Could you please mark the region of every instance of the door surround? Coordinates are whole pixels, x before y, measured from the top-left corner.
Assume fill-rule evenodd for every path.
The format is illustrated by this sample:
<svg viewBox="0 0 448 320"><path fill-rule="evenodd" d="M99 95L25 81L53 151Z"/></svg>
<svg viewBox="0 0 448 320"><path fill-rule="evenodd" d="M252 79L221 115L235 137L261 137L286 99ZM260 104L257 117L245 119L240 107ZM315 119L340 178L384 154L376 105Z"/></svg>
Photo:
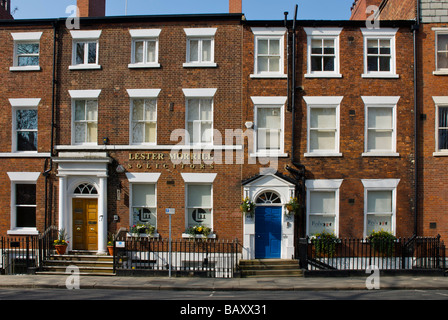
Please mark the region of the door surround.
<svg viewBox="0 0 448 320"><path fill-rule="evenodd" d="M277 172L273 173L265 173L250 179L243 183L243 197L246 197L255 202L259 196L266 192L270 192L278 195L279 199L276 203L267 203L263 204L259 203L255 206L277 206L281 207L281 246L280 259L291 259L294 255L294 217L287 216L285 206L291 198L295 196L295 184L288 178ZM243 245L244 249L242 255L244 259L255 259L255 215L252 217L245 215L243 217Z"/></svg>
<svg viewBox="0 0 448 320"><path fill-rule="evenodd" d="M57 174L59 181L59 192L58 199L59 203L58 222L58 228L66 230L69 241L72 237L73 225L73 199L77 197L84 198L93 198L97 199L97 205L98 247L97 254L107 254L107 189L108 167L111 161L107 154L102 152L79 152L75 153L69 152L60 152L58 157L52 160L58 165ZM75 189L82 184L89 184L95 187L97 192L94 194L76 194ZM72 250L71 242L69 242L68 250Z"/></svg>

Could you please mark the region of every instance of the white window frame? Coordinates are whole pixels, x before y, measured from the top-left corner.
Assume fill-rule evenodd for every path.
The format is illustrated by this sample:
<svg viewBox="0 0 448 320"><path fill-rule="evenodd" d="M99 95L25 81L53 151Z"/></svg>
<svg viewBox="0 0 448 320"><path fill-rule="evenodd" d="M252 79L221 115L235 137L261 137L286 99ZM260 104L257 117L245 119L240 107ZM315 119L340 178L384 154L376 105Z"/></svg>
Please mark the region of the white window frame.
<svg viewBox="0 0 448 320"><path fill-rule="evenodd" d="M99 65L99 40L102 30L90 30L88 31L70 31L73 40L72 43L72 64L69 66L69 70L98 69L101 69L101 65ZM76 48L78 43L84 43L85 48L84 51L84 63L80 64L76 64ZM88 63L87 56L88 58L88 48L86 49L89 43L96 43L96 59L95 63Z"/></svg>
<svg viewBox="0 0 448 320"><path fill-rule="evenodd" d="M38 106L41 100L40 98L30 99L25 98L23 99L9 99L12 109L12 128L11 151L12 153L27 154L37 154L39 150L33 151L21 151L17 150L17 141L16 118L16 111L19 110L29 109L38 111ZM37 127L36 131L39 132ZM37 148L40 145L38 144ZM39 139L38 142L39 144Z"/></svg>
<svg viewBox="0 0 448 320"><path fill-rule="evenodd" d="M285 153L284 145L285 127L285 105L288 98L283 96L275 97L268 97L252 96L251 99L254 105L253 139L253 151L255 152L249 154L250 157L285 157L289 156ZM280 150L259 150L258 147L258 138L257 140L258 132L257 118L258 116L258 108L271 108L273 107L280 108L281 133L280 138Z"/></svg>
<svg viewBox="0 0 448 320"><path fill-rule="evenodd" d="M363 36L364 48L364 73L362 74L362 78L399 78L399 76L396 72L396 34L399 28L385 28L373 29L361 28ZM368 71L367 52L368 48L367 44L369 40L390 40L391 59L390 62L390 71Z"/></svg>
<svg viewBox="0 0 448 320"><path fill-rule="evenodd" d="M14 48L13 65L8 69L11 71L40 71L41 69L40 65L41 61L40 56L41 51L40 40L43 32L21 32L19 33L11 33L14 43ZM39 58L39 65L21 66L18 65L18 52L17 47L19 43L39 44L39 52L37 55Z"/></svg>
<svg viewBox="0 0 448 320"><path fill-rule="evenodd" d="M160 93L161 89L127 89L127 92L130 98L130 103L129 126L129 145L157 145L158 125L158 97ZM155 141L154 143L146 142L139 143L133 142L133 134L132 130L133 120L133 104L134 100L140 99L147 100L145 99L155 100L156 106L156 117L155 121L150 122L155 122L156 126Z"/></svg>
<svg viewBox="0 0 448 320"><path fill-rule="evenodd" d="M16 184L32 184L37 185L37 181L40 175L40 172L7 172L11 183L11 209L10 228L7 232L8 235L36 235L39 233L37 227L17 227L16 204ZM37 187L36 185L36 221L37 219Z"/></svg>
<svg viewBox="0 0 448 320"><path fill-rule="evenodd" d="M218 28L184 28L184 31L187 37L186 42L186 61L183 65L183 67L217 67L217 63L215 61L215 35ZM202 43L204 40L211 41L211 61L202 61ZM199 61L190 61L190 40L199 40L198 53Z"/></svg>
<svg viewBox="0 0 448 320"><path fill-rule="evenodd" d="M304 28L307 35L307 73L305 74L305 78L342 78L342 74L340 72L340 34L344 28ZM314 39L334 40L335 48L335 52L334 71L311 71L311 56L312 40L316 40Z"/></svg>
<svg viewBox="0 0 448 320"><path fill-rule="evenodd" d="M161 173L142 173L126 172L126 176L128 180L130 193L129 197L131 202L129 208L129 222L133 221L133 193L132 195L133 190L133 186L137 184L154 185L155 187L155 205L156 213L155 211L156 219L156 225L154 226L157 230L158 219L157 202L157 184L160 177ZM159 237L158 233L156 233L152 236Z"/></svg>
<svg viewBox="0 0 448 320"><path fill-rule="evenodd" d="M308 157L339 157L343 155L340 152L340 105L344 96L304 96L303 98L307 105L307 153L303 156ZM336 111L335 143L335 150L325 150L311 151L311 108L334 108Z"/></svg>
<svg viewBox="0 0 448 320"><path fill-rule="evenodd" d="M434 49L435 53L435 64L433 74L436 75L448 75L448 68L438 68L438 36L441 35L448 35L448 28L444 27L433 27L432 30L434 31L435 35L435 45Z"/></svg>
<svg viewBox="0 0 448 320"><path fill-rule="evenodd" d="M397 193L397 189L400 179L361 179L362 183L364 187L364 230L363 232L364 238L368 236L367 231L367 215L376 213L368 213L368 191L392 191L392 213L386 213L391 215L391 229L393 234L396 235L396 215ZM385 213L382 215L387 215Z"/></svg>
<svg viewBox="0 0 448 320"><path fill-rule="evenodd" d="M210 210L211 216L211 224L210 229L211 227L212 233L207 238L215 238L217 234L213 233L214 227L213 229L214 223L214 212L213 205L214 207L213 194L213 190L214 188L213 183L216 178L217 174L215 173L180 173L183 179L185 184L185 228L188 229L188 212L190 207L188 205L188 185L205 185L210 186L211 190L211 206ZM192 237L187 233L183 233L181 237L186 238Z"/></svg>
<svg viewBox="0 0 448 320"><path fill-rule="evenodd" d="M400 155L397 151L397 105L400 98L399 96L361 96L362 99L365 105L365 127L364 140L365 138L364 147L364 153L362 153L362 156L382 156L397 157ZM390 150L369 150L368 141L368 118L369 114L368 109L369 107L376 108L392 108L392 138L391 136L392 144Z"/></svg>
<svg viewBox="0 0 448 320"><path fill-rule="evenodd" d="M340 196L339 192L343 179L327 179L329 180L322 179L317 180L306 180L305 184L306 188L306 200L308 204L310 203L311 192L335 192L335 208L334 213L335 219L334 234L337 238L339 234L339 216ZM309 224L311 212L309 205L306 208L306 234L309 235ZM314 215L325 215L327 214L320 213ZM326 215L330 216L329 214Z"/></svg>
<svg viewBox="0 0 448 320"><path fill-rule="evenodd" d="M185 145L192 146L203 147L201 146L209 147L213 146L214 142L214 96L217 90L217 89L213 88L207 89L182 89L185 97L185 133L189 137L185 137ZM211 123L211 139L210 143L206 143L202 142L202 137L199 143L190 142L191 136L190 138L190 133L188 129L188 102L193 99L212 99L211 112L212 116Z"/></svg>
<svg viewBox="0 0 448 320"><path fill-rule="evenodd" d="M102 90L69 90L69 93L72 99L71 104L72 104L71 123L71 144L79 146L79 145L86 146L97 146L99 142L89 142L77 143L75 139L75 104L77 100L97 100L97 134L99 131L98 123L99 115L99 96Z"/></svg>
<svg viewBox="0 0 448 320"><path fill-rule="evenodd" d="M254 73L249 76L252 78L286 78L288 74L285 74L285 40L286 28L268 28L254 27L250 29L254 35ZM279 40L280 60L279 62L280 68L279 72L265 72L258 71L258 40Z"/></svg>
<svg viewBox="0 0 448 320"><path fill-rule="evenodd" d="M448 108L448 96L432 96L435 106L435 151L432 156L448 156L448 149L439 149L439 109L440 107L444 107Z"/></svg>
<svg viewBox="0 0 448 320"><path fill-rule="evenodd" d="M160 68L159 57L159 36L161 32L161 29L134 29L129 31L132 39L131 58L131 62L128 66L128 68ZM142 62L135 62L135 44L140 41L144 41L144 47L143 51L144 61ZM155 62L147 62L147 46L149 41L155 41Z"/></svg>

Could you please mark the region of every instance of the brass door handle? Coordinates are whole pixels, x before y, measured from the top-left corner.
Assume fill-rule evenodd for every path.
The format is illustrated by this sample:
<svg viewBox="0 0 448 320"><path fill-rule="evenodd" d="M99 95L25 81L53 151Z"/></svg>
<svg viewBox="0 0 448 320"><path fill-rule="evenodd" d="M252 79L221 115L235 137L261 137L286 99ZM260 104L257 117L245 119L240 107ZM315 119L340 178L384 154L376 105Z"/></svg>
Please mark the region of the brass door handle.
<svg viewBox="0 0 448 320"><path fill-rule="evenodd" d="M79 231L82 229L79 227L78 226L76 230Z"/></svg>

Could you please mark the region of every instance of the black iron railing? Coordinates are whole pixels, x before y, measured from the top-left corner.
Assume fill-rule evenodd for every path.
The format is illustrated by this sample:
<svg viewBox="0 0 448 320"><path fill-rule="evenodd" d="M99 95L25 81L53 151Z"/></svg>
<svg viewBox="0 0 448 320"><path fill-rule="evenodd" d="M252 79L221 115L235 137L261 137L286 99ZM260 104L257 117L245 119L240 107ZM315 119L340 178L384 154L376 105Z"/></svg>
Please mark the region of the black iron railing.
<svg viewBox="0 0 448 320"><path fill-rule="evenodd" d="M0 248L1 252L0 257L0 273L9 274L26 274L32 268L37 268L39 263L38 258L38 236L26 236L24 237L0 237Z"/></svg>
<svg viewBox="0 0 448 320"><path fill-rule="evenodd" d="M446 269L445 245L439 236L434 238L422 237L400 238L393 240L377 240L374 242L364 239L300 239L299 246L300 263L304 269L311 270L365 270L373 266L381 270L404 270L427 269Z"/></svg>
<svg viewBox="0 0 448 320"><path fill-rule="evenodd" d="M239 259L240 254L237 241L227 241L211 239L188 239L172 240L171 245L168 239L163 240L155 238L137 237L127 237L123 239L117 239L114 244L114 271L118 274L129 274L162 275L185 276L189 275L209 277L229 278L234 276Z"/></svg>

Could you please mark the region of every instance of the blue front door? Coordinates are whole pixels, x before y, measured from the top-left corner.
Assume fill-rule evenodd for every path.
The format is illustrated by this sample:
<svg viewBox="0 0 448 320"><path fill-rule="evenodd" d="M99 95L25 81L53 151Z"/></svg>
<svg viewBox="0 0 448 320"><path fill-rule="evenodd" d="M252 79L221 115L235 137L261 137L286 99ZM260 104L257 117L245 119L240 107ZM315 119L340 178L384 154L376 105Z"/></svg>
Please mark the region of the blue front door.
<svg viewBox="0 0 448 320"><path fill-rule="evenodd" d="M282 206L269 206L263 207L261 206L256 208L255 213L255 256L257 259L270 258L280 258L281 250L281 218Z"/></svg>

